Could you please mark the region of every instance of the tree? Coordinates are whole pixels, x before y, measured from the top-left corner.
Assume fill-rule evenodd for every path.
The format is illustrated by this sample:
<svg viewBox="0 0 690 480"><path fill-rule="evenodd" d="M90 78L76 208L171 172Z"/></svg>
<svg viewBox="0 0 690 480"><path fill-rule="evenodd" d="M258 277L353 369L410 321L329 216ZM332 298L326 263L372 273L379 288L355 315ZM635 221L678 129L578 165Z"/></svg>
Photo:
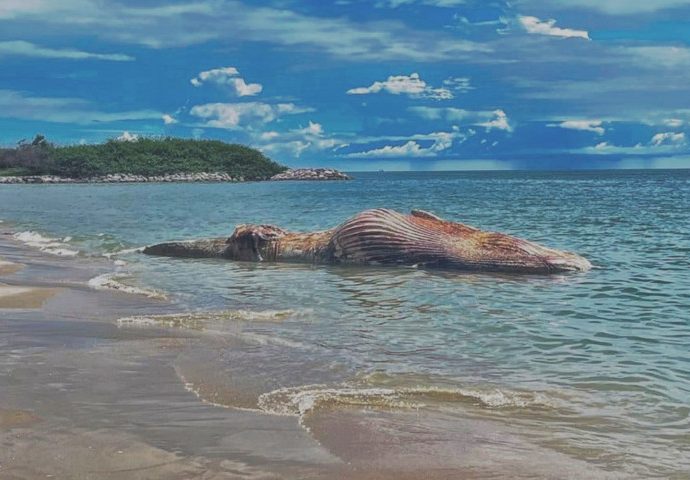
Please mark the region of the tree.
<svg viewBox="0 0 690 480"><path fill-rule="evenodd" d="M37 134L31 143L31 146L36 147L40 147L42 148L51 146L51 145L47 140L45 136L41 134Z"/></svg>

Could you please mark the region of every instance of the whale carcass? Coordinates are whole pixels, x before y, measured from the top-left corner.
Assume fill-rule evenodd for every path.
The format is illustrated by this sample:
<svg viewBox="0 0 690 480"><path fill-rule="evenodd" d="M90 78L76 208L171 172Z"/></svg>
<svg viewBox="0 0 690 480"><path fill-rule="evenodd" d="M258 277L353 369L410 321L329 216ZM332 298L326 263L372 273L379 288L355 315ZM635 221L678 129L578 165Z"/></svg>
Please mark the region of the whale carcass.
<svg viewBox="0 0 690 480"><path fill-rule="evenodd" d="M586 259L576 254L549 248L523 239L499 233L485 231L463 224L444 220L430 213L419 210L404 214L388 209L372 209L360 213L334 228L320 232L306 233L289 232L277 226L248 224L238 226L229 238L217 238L165 243L149 246L143 250L144 254L176 257L221 258L239 261L304 263L342 265L393 265L471 271L485 271L538 274L588 270L592 266Z"/></svg>

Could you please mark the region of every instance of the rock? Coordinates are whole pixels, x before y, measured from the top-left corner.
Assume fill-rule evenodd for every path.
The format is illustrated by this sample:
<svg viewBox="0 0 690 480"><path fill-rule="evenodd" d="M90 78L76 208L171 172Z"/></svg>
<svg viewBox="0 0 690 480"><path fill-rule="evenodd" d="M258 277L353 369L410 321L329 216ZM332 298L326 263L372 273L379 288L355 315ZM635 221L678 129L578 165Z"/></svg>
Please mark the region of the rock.
<svg viewBox="0 0 690 480"><path fill-rule="evenodd" d="M114 184L123 183L155 183L196 182L244 182L245 178L241 176L234 177L225 172L197 172L195 173L175 173L149 176L130 174L112 174L83 178L72 178L47 175L39 176L16 176L0 177L0 184L53 184L76 183ZM284 180L347 180L352 178L347 175L334 169L326 168L317 168L315 169L293 169L269 178L274 181Z"/></svg>
<svg viewBox="0 0 690 480"><path fill-rule="evenodd" d="M303 180L317 181L338 180L349 180L352 178L344 173L334 169L328 168L304 168L302 169L292 169L274 176L269 179L272 181Z"/></svg>
<svg viewBox="0 0 690 480"><path fill-rule="evenodd" d="M0 176L0 184L52 184L75 183L147 183L202 182L240 182L245 181L243 177L233 177L225 172L200 172L198 173L174 173L170 174L149 176L130 174L112 174L83 178L71 178L46 175L42 176Z"/></svg>

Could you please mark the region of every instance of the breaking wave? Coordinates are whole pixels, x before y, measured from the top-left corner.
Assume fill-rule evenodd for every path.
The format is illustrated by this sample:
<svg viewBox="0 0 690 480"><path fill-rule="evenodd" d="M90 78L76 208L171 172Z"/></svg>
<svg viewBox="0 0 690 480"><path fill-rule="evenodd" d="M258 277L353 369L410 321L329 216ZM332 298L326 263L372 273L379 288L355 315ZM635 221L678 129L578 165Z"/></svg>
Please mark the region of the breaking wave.
<svg viewBox="0 0 690 480"><path fill-rule="evenodd" d="M46 253L58 256L63 256L72 257L78 255L80 252L67 244L73 239L70 237L66 237L59 239L48 237L34 231L24 231L13 234L13 237L17 240L31 247L36 248Z"/></svg>
<svg viewBox="0 0 690 480"><path fill-rule="evenodd" d="M258 407L265 412L280 415L303 416L319 408L330 406L359 406L392 409L414 409L440 407L451 404L463 404L495 409L499 408L554 407L554 400L539 392L527 392L511 390L495 387L461 387L451 388L432 386L421 386L392 388L380 387L356 387L352 386L332 387L321 385L304 386L278 389L261 395L258 400Z"/></svg>
<svg viewBox="0 0 690 480"><path fill-rule="evenodd" d="M108 290L117 291L144 296L148 298L164 300L168 298L165 293L155 290L142 288L124 284L120 280L122 277L115 273L107 273L105 274L99 275L89 280L87 285L96 290Z"/></svg>
<svg viewBox="0 0 690 480"><path fill-rule="evenodd" d="M307 345L284 337L244 330L237 324L248 323L279 323L291 318L304 318L312 313L307 310L264 310L260 311L238 310L223 310L219 311L202 311L171 314L130 316L117 319L118 327L153 328L173 328L194 330L232 336L249 345L264 346L270 345L284 347L292 349L309 349Z"/></svg>
<svg viewBox="0 0 690 480"><path fill-rule="evenodd" d="M557 397L543 392L518 390L490 385L455 386L449 387L430 384L392 387L367 385L359 383L345 383L333 385L317 384L280 388L263 393L255 393L253 399L250 392L224 392L224 388L212 381L195 381L176 371L186 389L202 401L217 406L254 410L273 415L298 417L301 425L309 430L304 422L314 413L326 409L335 409L351 407L396 411L407 410L420 410L452 412L473 410L503 412L513 412L518 411L531 414L537 411L560 410L563 406Z"/></svg>
<svg viewBox="0 0 690 480"><path fill-rule="evenodd" d="M267 322L281 322L297 314L295 310L269 310L259 311L237 310L223 310L221 311L209 311L156 315L145 315L120 318L117 322L119 326L152 327L160 327L181 328L202 330L210 323L226 321Z"/></svg>
<svg viewBox="0 0 690 480"><path fill-rule="evenodd" d="M106 258L111 259L114 257L121 255L125 255L133 253L138 253L142 251L143 251L144 247L133 247L131 248L126 248L113 251L104 253L103 256Z"/></svg>

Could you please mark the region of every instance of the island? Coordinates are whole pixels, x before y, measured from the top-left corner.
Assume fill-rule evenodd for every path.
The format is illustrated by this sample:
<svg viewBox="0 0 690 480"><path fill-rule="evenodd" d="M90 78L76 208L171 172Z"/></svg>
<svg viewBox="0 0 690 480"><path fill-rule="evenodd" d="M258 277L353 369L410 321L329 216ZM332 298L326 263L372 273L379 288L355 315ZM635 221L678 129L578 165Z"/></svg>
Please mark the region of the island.
<svg viewBox="0 0 690 480"><path fill-rule="evenodd" d="M175 182L223 182L305 180L350 180L351 176L331 168L310 168L290 169L271 160L258 150L247 146L214 140L185 139L172 137L154 138L139 137L133 140L112 139L100 144L57 146L47 141L43 135L37 135L31 142L20 141L15 148L0 148L0 184L112 183Z"/></svg>
<svg viewBox="0 0 690 480"><path fill-rule="evenodd" d="M275 175L286 171L287 167L274 162L259 151L251 147L214 140L183 139L170 137L158 138L139 138L134 141L110 140L100 144L57 146L48 142L43 136L38 135L30 142L22 141L14 148L0 149L0 183L88 183L159 182L218 182L267 180Z"/></svg>

